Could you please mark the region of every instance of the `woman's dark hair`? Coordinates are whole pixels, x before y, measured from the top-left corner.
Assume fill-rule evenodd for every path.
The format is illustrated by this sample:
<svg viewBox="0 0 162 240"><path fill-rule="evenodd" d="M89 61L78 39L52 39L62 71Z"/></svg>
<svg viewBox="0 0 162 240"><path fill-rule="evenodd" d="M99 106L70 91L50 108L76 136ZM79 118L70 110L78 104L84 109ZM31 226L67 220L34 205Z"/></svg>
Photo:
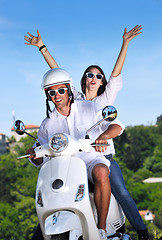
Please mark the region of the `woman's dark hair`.
<svg viewBox="0 0 162 240"><path fill-rule="evenodd" d="M97 93L97 96L101 95L105 90L106 84L107 86L107 81L104 73L102 69L97 65L90 65L85 71L81 79L81 88L83 93L85 94L86 92L85 93L86 89L86 78L87 78L86 74L88 71L89 73L91 68L95 68L98 69L103 76L102 81L103 85L100 86Z"/></svg>

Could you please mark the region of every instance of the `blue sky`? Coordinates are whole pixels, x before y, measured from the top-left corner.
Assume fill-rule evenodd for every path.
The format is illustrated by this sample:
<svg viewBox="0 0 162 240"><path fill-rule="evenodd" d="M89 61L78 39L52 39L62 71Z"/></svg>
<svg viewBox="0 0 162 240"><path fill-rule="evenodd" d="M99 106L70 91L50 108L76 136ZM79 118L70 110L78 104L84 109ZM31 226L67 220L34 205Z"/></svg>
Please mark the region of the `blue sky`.
<svg viewBox="0 0 162 240"><path fill-rule="evenodd" d="M68 0L47 0L43 2L37 0L31 1L18 0L12 1L0 0L0 44L1 48L0 59L0 76L1 80L0 97L0 108L1 112L0 123L0 132L10 136L10 130L12 126L12 112L15 111L16 119L21 119L27 124L35 124L39 125L45 116L45 98L40 86L42 77L49 68L37 48L32 46L26 46L24 43L24 36L28 31L35 35L38 28L43 39L49 50L56 60L60 67L64 68L71 73L75 87L80 91L80 79L85 69L92 64L98 64L104 71L108 79L110 75L121 47L122 41L122 37L125 26L129 30L138 24L143 26L142 34L133 39L129 45L126 60L122 71L123 81L123 88L119 93L116 100L115 105L118 110L118 117L126 126L133 125L151 125L156 123L156 118L162 114L162 110L161 106L162 100L162 16L162 0L142 0L132 1L128 0L124 1L118 0L103 0L99 1L95 0Z"/></svg>

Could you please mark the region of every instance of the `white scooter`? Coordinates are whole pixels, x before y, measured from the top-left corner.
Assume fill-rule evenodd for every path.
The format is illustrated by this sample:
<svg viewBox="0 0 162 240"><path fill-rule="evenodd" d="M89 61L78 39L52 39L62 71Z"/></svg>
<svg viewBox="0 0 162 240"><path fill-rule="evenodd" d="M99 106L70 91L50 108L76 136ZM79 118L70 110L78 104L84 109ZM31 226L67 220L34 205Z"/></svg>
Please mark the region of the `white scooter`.
<svg viewBox="0 0 162 240"><path fill-rule="evenodd" d="M50 157L50 160L45 163L40 169L36 189L36 209L43 236L45 240L99 240L100 238L96 224L97 220L97 214L95 204L94 205L93 193L89 193L89 188L88 183L86 166L83 160L74 156L81 151L90 152L92 148L96 145L91 143L88 134L92 129L104 120L110 121L116 119L117 112L115 108L111 106L109 106L103 109L103 119L90 128L86 133L86 139L76 140L72 139L69 135L60 133L56 134L50 139L49 144L35 147L35 155L37 158L42 157ZM118 239L127 240L131 238L128 235L120 232L125 222L125 216L120 206L112 194L111 195L110 205L107 218L106 227L109 239L117 240ZM19 119L15 123L15 129L18 134L22 134L25 133L25 126ZM19 158L30 157L30 155L20 156Z"/></svg>

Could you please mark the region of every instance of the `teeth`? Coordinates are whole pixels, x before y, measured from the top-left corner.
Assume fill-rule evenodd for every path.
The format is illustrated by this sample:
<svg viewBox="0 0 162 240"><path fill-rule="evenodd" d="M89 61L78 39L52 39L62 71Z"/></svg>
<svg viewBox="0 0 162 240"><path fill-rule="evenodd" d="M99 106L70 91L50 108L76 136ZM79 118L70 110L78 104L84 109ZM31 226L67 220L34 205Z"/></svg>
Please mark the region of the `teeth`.
<svg viewBox="0 0 162 240"><path fill-rule="evenodd" d="M61 100L62 99L57 99L56 102L60 102Z"/></svg>

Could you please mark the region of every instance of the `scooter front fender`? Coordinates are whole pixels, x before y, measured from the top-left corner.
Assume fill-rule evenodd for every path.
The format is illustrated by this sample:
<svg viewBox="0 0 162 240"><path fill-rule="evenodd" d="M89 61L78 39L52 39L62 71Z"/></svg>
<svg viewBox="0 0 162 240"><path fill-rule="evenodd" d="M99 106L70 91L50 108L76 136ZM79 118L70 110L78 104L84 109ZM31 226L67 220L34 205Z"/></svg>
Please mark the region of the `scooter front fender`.
<svg viewBox="0 0 162 240"><path fill-rule="evenodd" d="M83 238L87 240L99 240L99 235L90 203L89 199L87 175L86 165L82 159L76 157L66 156L62 156L60 157L56 157L51 160L47 162L41 167L37 183L36 196L36 209L42 231L45 239L46 236L51 236L46 234L45 227L45 220L50 216L60 211L70 212L77 216L80 220ZM78 194L79 185L84 186L83 196L80 200L79 197L76 201L76 197ZM54 185L57 180L62 181L62 185L58 187ZM67 226L65 220L64 231L67 230L65 226ZM58 222L56 226L60 226L59 224L59 218ZM62 224L60 229L63 229ZM72 227L75 221L75 220L73 221ZM70 231L70 235L73 231ZM54 216L54 221L56 220Z"/></svg>
<svg viewBox="0 0 162 240"><path fill-rule="evenodd" d="M62 233L74 230L78 230L78 233L79 231L81 236L82 232L82 229L79 217L75 214L69 211L59 211L61 212L56 212L53 214L49 216L45 219L45 234L48 235L53 235Z"/></svg>

